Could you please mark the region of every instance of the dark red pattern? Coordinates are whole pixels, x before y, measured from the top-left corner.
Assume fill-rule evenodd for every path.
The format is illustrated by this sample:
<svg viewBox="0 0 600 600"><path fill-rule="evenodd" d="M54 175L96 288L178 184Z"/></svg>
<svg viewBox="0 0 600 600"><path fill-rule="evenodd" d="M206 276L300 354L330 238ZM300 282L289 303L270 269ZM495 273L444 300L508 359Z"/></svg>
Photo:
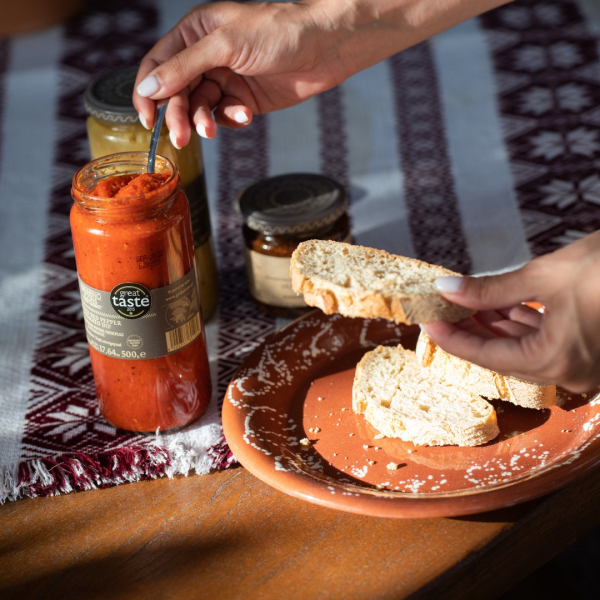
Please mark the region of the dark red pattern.
<svg viewBox="0 0 600 600"><path fill-rule="evenodd" d="M321 94L317 97L318 103L318 125L320 141L321 172L342 184L349 193L350 188L345 114L343 105L341 87L336 87Z"/></svg>
<svg viewBox="0 0 600 600"><path fill-rule="evenodd" d="M463 274L470 273L471 265L463 233L449 161L436 73L429 44L424 42L394 56L389 60L396 103L396 117L401 165L404 177L405 199L409 214L409 223L417 258L452 269Z"/></svg>
<svg viewBox="0 0 600 600"><path fill-rule="evenodd" d="M0 39L0 115L2 115L3 108L4 92L4 74L5 74L8 62L8 51L9 45L7 40ZM1 161L2 154L3 148L1 142L0 144L0 163ZM3 139L0 132L0 139Z"/></svg>
<svg viewBox="0 0 600 600"><path fill-rule="evenodd" d="M258 115L249 128L241 130L220 129L219 164L218 168L219 182L218 190L217 229L218 252L220 272L218 361L218 388L219 398L223 398L228 383L245 356L275 331L275 319L261 312L254 303L250 295L246 277L242 221L234 206L236 194L246 186L267 176L268 155L267 150L267 119Z"/></svg>
<svg viewBox="0 0 600 600"><path fill-rule="evenodd" d="M481 19L492 56L499 95L499 104L517 195L532 252L536 255L547 253L600 228L600 178L598 174L600 155L600 64L598 54L598 40L588 28L577 4L571 1L522 0L486 14Z"/></svg>

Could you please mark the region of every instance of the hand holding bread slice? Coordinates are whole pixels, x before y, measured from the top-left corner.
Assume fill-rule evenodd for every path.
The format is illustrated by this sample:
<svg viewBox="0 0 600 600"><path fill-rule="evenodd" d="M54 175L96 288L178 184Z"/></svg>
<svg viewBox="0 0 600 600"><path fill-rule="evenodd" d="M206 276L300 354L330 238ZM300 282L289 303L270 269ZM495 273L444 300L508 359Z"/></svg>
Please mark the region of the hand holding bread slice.
<svg viewBox="0 0 600 600"><path fill-rule="evenodd" d="M357 366L353 387L352 408L387 437L395 437L423 445L448 445L471 446L485 443L495 438L499 432L495 410L486 399L499 398L524 407L542 409L556 404L556 386L541 386L498 374L446 353L422 331L415 352L401 346L391 347L381 346L365 354ZM381 250L324 240L310 240L300 244L291 257L292 287L296 293L302 293L307 304L321 308L327 314L338 313L349 317L384 318L399 323L413 324L440 321L457 321L470 317L474 311L449 302L439 294L433 282L439 277L459 275L449 270L414 259L393 255Z"/></svg>
<svg viewBox="0 0 600 600"><path fill-rule="evenodd" d="M401 323L411 324L444 321L456 322L469 317L475 311L450 302L441 296L433 282L439 277L460 275L450 270L414 259L391 254L382 250L326 240L310 240L299 244L291 259L292 288L297 293L302 293L306 304L320 308L327 314L338 313L348 317L382 318Z"/></svg>

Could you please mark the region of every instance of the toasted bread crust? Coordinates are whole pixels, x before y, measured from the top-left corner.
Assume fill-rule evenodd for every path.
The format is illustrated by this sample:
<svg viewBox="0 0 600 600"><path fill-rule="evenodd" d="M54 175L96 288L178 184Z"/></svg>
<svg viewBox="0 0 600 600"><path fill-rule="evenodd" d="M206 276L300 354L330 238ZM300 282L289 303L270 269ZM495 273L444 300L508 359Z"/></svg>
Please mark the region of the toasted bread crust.
<svg viewBox="0 0 600 600"><path fill-rule="evenodd" d="M302 293L307 304L321 309L327 314L339 313L348 317L382 318L399 323L413 324L440 321L456 322L469 317L474 311L449 302L438 293L432 282L439 276L461 276L447 269L410 258L393 255L381 250L331 241L311 240L299 245L292 255L291 268L292 288L297 293ZM337 273L345 272L352 283L348 285L341 285L330 278L325 269L319 272L317 257L326 257L333 265ZM368 288L369 277L373 279L372 272L383 271L391 266L398 274L393 285L386 286L384 274L377 283L382 283L379 290ZM407 281L413 278L404 290L402 284L402 270L406 269ZM423 276L417 287L414 281L415 270ZM365 274L365 282L360 279Z"/></svg>
<svg viewBox="0 0 600 600"><path fill-rule="evenodd" d="M394 347L380 346L366 354L357 365L354 381L352 406L355 413L364 414L366 420L387 437L395 437L421 445L448 445L471 446L480 445L494 439L499 433L496 414L492 406L482 398L460 388L453 390L447 386L435 384L429 379L427 369L420 366L413 352L400 346ZM450 418L429 417L429 408L421 413L423 397L428 397L438 417L450 414ZM458 413L459 417L452 418L452 413Z"/></svg>
<svg viewBox="0 0 600 600"><path fill-rule="evenodd" d="M498 398L526 408L541 409L547 408L556 404L556 387L552 385L542 385L528 382L509 376L504 376L449 354L434 343L425 332L421 332L417 344L417 356L421 365L430 369L436 378L456 386L466 386L474 393L492 399Z"/></svg>

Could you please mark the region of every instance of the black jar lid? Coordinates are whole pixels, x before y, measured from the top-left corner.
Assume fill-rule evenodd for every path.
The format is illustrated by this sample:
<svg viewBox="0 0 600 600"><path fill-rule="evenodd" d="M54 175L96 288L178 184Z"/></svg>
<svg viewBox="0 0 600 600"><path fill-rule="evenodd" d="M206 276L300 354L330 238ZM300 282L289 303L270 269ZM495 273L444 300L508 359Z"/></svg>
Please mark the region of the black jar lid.
<svg viewBox="0 0 600 600"><path fill-rule="evenodd" d="M101 76L91 82L86 89L84 96L84 104L88 113L100 120L113 123L130 124L139 122L138 114L132 102L132 98L137 70L137 66L115 70Z"/></svg>
<svg viewBox="0 0 600 600"><path fill-rule="evenodd" d="M328 177L316 174L295 173L278 176L261 181L246 188L239 197L238 206L246 224L250 229L275 234L291 234L308 232L331 224L344 214L348 205L344 187Z"/></svg>

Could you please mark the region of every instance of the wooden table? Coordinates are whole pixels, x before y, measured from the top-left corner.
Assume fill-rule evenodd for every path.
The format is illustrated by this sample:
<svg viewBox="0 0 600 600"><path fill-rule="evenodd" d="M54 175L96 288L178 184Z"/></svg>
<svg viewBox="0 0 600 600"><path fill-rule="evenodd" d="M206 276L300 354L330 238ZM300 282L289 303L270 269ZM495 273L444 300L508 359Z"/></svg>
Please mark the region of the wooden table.
<svg viewBox="0 0 600 600"><path fill-rule="evenodd" d="M289 497L265 485L241 467L208 475L155 480L52 498L27 499L0 506L0 598L83 598L180 599L379 598L472 598L492 600L600 522L600 471L550 496L512 508L464 518L409 520L390 520L360 516L326 509Z"/></svg>

